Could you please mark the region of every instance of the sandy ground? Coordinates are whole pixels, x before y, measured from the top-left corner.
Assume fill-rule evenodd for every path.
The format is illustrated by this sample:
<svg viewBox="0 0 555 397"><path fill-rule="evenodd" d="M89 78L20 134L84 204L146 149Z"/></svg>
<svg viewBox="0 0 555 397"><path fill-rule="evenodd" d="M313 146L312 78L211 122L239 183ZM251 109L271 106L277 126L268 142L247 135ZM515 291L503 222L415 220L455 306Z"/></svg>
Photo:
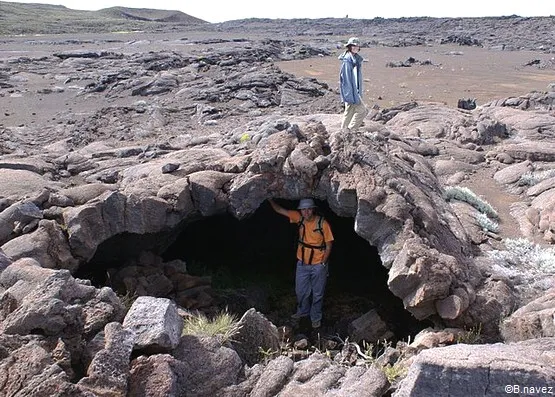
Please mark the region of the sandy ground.
<svg viewBox="0 0 555 397"><path fill-rule="evenodd" d="M545 54L528 51L498 51L475 47L447 46L437 46L431 47L412 47L394 48L382 47L361 49L361 54L366 60L363 71L364 81L364 100L370 105L376 103L383 108L414 100L421 101L441 102L455 107L459 98L476 98L478 105L497 99L520 95L534 91L546 91L549 83L555 82L555 71L524 65L529 62L536 59L546 62L553 58L553 54ZM301 76L313 77L325 82L332 87L338 87L339 62L335 56L316 58L307 60L282 62L277 65L283 70ZM434 65L415 65L411 67L386 67L387 62L405 62L410 56L421 62L428 60Z"/></svg>

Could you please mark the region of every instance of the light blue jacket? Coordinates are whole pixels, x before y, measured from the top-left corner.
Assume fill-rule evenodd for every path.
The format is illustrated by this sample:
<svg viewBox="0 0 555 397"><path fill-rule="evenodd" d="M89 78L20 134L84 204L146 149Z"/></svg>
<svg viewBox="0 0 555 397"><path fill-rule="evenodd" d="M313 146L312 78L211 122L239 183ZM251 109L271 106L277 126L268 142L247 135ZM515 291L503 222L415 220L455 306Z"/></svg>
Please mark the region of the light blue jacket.
<svg viewBox="0 0 555 397"><path fill-rule="evenodd" d="M341 55L339 56L339 60L342 62L340 72L340 84L339 86L341 101L346 103L355 104L361 103L362 83L362 66L363 58L359 55L346 51ZM357 69L357 79L355 80L353 72L356 65Z"/></svg>

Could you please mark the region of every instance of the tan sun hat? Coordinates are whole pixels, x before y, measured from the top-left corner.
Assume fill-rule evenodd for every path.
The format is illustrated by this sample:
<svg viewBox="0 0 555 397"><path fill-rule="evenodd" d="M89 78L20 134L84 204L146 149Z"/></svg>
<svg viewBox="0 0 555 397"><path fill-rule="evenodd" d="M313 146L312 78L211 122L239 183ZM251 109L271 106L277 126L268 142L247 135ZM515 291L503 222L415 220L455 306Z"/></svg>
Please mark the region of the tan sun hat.
<svg viewBox="0 0 555 397"><path fill-rule="evenodd" d="M351 37L350 39L349 37L347 44L346 42L345 47L352 46L350 45L356 46L360 46L360 42L359 38L355 37Z"/></svg>

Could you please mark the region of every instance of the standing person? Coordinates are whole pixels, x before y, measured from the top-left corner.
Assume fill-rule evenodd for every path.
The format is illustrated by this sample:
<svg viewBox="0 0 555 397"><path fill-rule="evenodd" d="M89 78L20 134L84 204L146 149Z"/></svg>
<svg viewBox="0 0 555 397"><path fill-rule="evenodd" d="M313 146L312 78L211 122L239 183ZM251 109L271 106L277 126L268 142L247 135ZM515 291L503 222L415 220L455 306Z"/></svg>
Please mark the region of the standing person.
<svg viewBox="0 0 555 397"><path fill-rule="evenodd" d="M295 288L297 299L297 312L291 316L296 320L309 315L314 329L321 327L323 301L328 272L328 262L334 238L329 223L322 216L315 213L316 205L312 199L308 198L300 200L297 210L288 210L275 203L272 199L268 200L274 211L289 218L291 223L297 223L299 227L298 237Z"/></svg>
<svg viewBox="0 0 555 397"><path fill-rule="evenodd" d="M346 49L344 53L338 57L341 62L340 77L340 91L341 101L345 103L345 108L341 125L341 129L355 131L362 125L364 119L368 113L368 110L362 101L362 66L363 58L359 55L360 47L360 43L359 39L355 37L351 37L345 45Z"/></svg>

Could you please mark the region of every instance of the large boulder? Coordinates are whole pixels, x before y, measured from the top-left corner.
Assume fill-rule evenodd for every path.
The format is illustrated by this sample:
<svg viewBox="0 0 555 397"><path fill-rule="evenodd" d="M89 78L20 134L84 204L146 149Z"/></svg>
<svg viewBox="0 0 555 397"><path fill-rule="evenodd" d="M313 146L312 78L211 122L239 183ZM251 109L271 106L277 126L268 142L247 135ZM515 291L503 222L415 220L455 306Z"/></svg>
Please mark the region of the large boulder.
<svg viewBox="0 0 555 397"><path fill-rule="evenodd" d="M130 396L139 397L164 397L173 395L178 396L185 387L187 380L185 377L187 365L168 354L155 354L157 355L147 356L142 355L133 360L131 363L128 392Z"/></svg>
<svg viewBox="0 0 555 397"><path fill-rule="evenodd" d="M312 396L316 395L325 396L347 397L353 395L382 396L388 389L389 383L384 373L378 369L373 367L348 368L340 365L334 364L329 358L322 354L314 353L306 360L295 363L292 373L288 382L278 395L286 397L303 396Z"/></svg>
<svg viewBox="0 0 555 397"><path fill-rule="evenodd" d="M252 366L261 361L263 357L260 351L269 352L275 356L280 350L280 341L278 331L275 325L270 322L264 315L251 308L244 314L238 323L239 330L233 337L232 344L235 350L246 364Z"/></svg>
<svg viewBox="0 0 555 397"><path fill-rule="evenodd" d="M522 307L517 310L504 320L501 326L501 332L505 341L512 342L529 339L547 337L555 337L555 289L551 289L543 295Z"/></svg>
<svg viewBox="0 0 555 397"><path fill-rule="evenodd" d="M181 338L179 346L175 349L172 355L186 366L183 376L186 380L183 391L186 395L203 396L213 396L226 387L237 384L242 374L243 364L238 354L232 349L221 344L217 339L209 337L199 337L192 335L186 335Z"/></svg>
<svg viewBox="0 0 555 397"><path fill-rule="evenodd" d="M12 260L17 260L23 258L33 258L44 267L58 269L66 269L73 273L78 268L79 262L72 256L67 239L61 227L55 221L49 220L40 220L38 227L34 232L20 236L9 241L1 247Z"/></svg>
<svg viewBox="0 0 555 397"><path fill-rule="evenodd" d="M1 212L0 213L0 244L3 244L17 235L15 231L16 227L22 230L33 221L38 225L38 220L43 218L42 210L32 201L21 201L13 204Z"/></svg>
<svg viewBox="0 0 555 397"><path fill-rule="evenodd" d="M46 395L54 397L72 396L79 397L93 397L93 394L84 391L71 382L73 374L69 354L62 341L53 339L49 340L43 337L35 335L28 335L27 336L0 334L0 348L2 355L0 359L0 381L2 396L33 396Z"/></svg>
<svg viewBox="0 0 555 397"><path fill-rule="evenodd" d="M1 320L0 331L7 334L14 334L25 335L39 332L44 335L75 337L97 330L110 321L122 321L124 307L111 289L105 288L99 290L92 286L86 281L73 278L68 270L54 270L41 267L39 263L29 258L24 258L16 261L6 268L0 275L0 284L5 290L0 299L0 312Z"/></svg>
<svg viewBox="0 0 555 397"><path fill-rule="evenodd" d="M545 338L511 344L473 345L461 344L424 350L417 357L409 369L408 374L394 394L395 397L443 396L447 397L464 396L500 396L509 393L529 393L523 389L508 389L519 387L549 388L555 380L555 357L554 352L555 338Z"/></svg>
<svg viewBox="0 0 555 397"><path fill-rule="evenodd" d="M23 169L10 169L0 168L0 186L2 186L2 196L20 198L30 194L32 194L54 185L60 185L31 170Z"/></svg>
<svg viewBox="0 0 555 397"><path fill-rule="evenodd" d="M375 309L373 309L364 314L350 323L348 328L350 340L356 343L361 343L363 340L372 343L378 342L380 340L389 340L394 337L393 333L379 315Z"/></svg>
<svg viewBox="0 0 555 397"><path fill-rule="evenodd" d="M136 196L126 196L119 192L109 192L102 194L94 201L81 206L68 208L64 213L64 221L68 228L68 239L73 254L84 261L92 258L98 246L111 237L124 232L141 234L154 233L175 226L176 220L172 220L171 207L166 201L156 197L149 197L143 198Z"/></svg>
<svg viewBox="0 0 555 397"><path fill-rule="evenodd" d="M0 273L6 268L13 262L5 253L0 247Z"/></svg>

